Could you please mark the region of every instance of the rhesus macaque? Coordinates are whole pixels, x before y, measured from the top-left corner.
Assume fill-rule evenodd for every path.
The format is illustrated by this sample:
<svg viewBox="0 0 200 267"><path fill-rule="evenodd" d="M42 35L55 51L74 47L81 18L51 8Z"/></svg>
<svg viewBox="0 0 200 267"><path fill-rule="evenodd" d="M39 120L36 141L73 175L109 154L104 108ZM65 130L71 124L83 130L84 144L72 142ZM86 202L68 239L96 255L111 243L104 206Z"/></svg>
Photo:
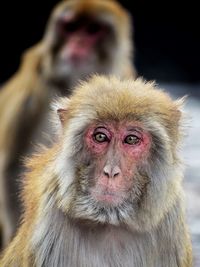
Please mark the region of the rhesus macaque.
<svg viewBox="0 0 200 267"><path fill-rule="evenodd" d="M177 153L181 135L181 124L182 114L180 110L182 100L173 102L167 94L156 89L152 83L144 83L141 79L124 81L111 77L95 76L88 83L84 82L76 88L70 99L64 98L56 106L57 112L60 118L57 122L58 139L51 148L43 148L41 152L28 161L26 166L28 170L24 178L23 201L25 209L22 222L17 234L4 253L0 262L0 267L25 267L29 266L42 267L81 267L113 267L117 266L132 267L192 267L191 245L185 221L182 186L181 182L183 174L181 164Z"/></svg>
<svg viewBox="0 0 200 267"><path fill-rule="evenodd" d="M122 78L129 77L135 77L135 71L132 66L133 54L133 49L131 41L131 27L130 18L127 12L114 0L64 0L55 8L48 24L47 30L42 41L32 48L27 51L23 57L22 64L17 72L5 85L0 93L0 120L1 124L0 131L0 219L3 229L3 243L6 244L9 240L16 228L21 208L18 198L20 180L19 178L22 171L21 162L24 156L34 151L33 145L38 142L46 144L52 140L52 132L48 122L49 118L49 104L54 95L68 96L79 79L86 79L91 73L108 74L114 74Z"/></svg>

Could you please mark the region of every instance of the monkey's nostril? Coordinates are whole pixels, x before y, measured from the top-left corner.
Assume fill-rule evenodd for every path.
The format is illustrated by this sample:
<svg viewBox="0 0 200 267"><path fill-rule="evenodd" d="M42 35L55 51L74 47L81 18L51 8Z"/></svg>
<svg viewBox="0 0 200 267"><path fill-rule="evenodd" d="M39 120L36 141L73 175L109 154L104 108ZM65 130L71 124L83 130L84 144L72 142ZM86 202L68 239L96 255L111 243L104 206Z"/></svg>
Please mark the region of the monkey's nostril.
<svg viewBox="0 0 200 267"><path fill-rule="evenodd" d="M119 176L121 172L120 168L117 166L115 166L112 171L112 176L113 178Z"/></svg>
<svg viewBox="0 0 200 267"><path fill-rule="evenodd" d="M103 170L104 175L108 177L108 179L111 175L111 166L110 165L106 165Z"/></svg>
<svg viewBox="0 0 200 267"><path fill-rule="evenodd" d="M119 167L117 166L112 167L111 165L106 165L103 170L103 173L106 177L110 178L114 178L120 175L121 171Z"/></svg>
<svg viewBox="0 0 200 267"><path fill-rule="evenodd" d="M104 175L108 177L109 177L109 173L105 171L104 170Z"/></svg>
<svg viewBox="0 0 200 267"><path fill-rule="evenodd" d="M115 177L119 175L119 172L115 173L114 172L113 177Z"/></svg>

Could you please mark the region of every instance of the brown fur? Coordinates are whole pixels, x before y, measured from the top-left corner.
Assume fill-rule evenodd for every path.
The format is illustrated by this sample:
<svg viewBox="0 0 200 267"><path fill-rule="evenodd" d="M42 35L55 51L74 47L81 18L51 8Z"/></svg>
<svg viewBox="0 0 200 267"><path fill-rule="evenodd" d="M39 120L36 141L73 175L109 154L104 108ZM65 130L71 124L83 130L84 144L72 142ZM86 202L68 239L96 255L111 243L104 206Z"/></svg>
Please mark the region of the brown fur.
<svg viewBox="0 0 200 267"><path fill-rule="evenodd" d="M192 267L191 245L185 221L182 186L182 168L177 151L181 140L181 127L182 114L180 110L181 101L173 102L167 94L158 89L151 83L145 83L140 80L121 81L115 78L106 78L97 76L79 86L73 94L70 100L66 99L60 100L59 116L62 112L62 125L58 141L50 149L45 149L27 162L28 171L25 177L23 199L25 210L21 226L16 236L4 253L0 263L2 267L57 266L64 267L69 266L106 267L110 266L143 267ZM152 151L147 163L147 173L146 178L148 182L139 197L137 204L133 201L130 207L124 207L121 220L112 217L104 219L102 212L92 214L91 202L85 203L81 197L82 186L88 185L88 181L79 177L82 173L72 175L73 171L78 163L83 160L83 153L86 157L87 151L82 151L81 144L84 133L88 126L95 122L106 122L109 121L125 121L141 123L150 134L152 141ZM77 205L82 201L83 208Z"/></svg>
<svg viewBox="0 0 200 267"><path fill-rule="evenodd" d="M82 77L70 75L73 81L60 81L55 75L53 51L53 46L56 41L55 32L55 21L65 9L71 7L76 14L87 13L96 17L107 14L111 17L116 39L112 44L112 49L116 54L112 56L120 54L113 64L113 69L107 64L110 69L106 70L107 74L113 73L122 77L126 77L135 76L135 71L132 65L132 52L130 19L127 13L116 1L92 0L82 0L72 1L63 1L57 5L52 14L47 27L47 30L42 41L34 47L29 49L23 56L20 67L16 74L2 87L0 94L0 119L1 123L0 134L0 212L0 221L3 231L3 243L7 244L16 228L21 210L18 195L20 191L19 178L22 167L22 160L24 156L32 152L34 149L33 145L38 142L47 143L45 138L43 132L48 133L52 138L52 133L44 125L44 121L48 122L49 104L52 98L55 94L68 95L71 93L72 87ZM121 55L118 50L122 48L126 51ZM93 69L95 72L95 65ZM109 49L108 53L111 53Z"/></svg>

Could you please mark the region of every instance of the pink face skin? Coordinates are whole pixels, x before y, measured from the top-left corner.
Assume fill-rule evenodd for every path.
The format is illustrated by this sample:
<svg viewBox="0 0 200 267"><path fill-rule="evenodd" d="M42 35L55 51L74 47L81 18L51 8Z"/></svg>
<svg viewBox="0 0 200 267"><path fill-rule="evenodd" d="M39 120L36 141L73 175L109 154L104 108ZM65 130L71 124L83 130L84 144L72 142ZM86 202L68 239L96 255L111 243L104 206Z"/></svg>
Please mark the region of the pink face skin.
<svg viewBox="0 0 200 267"><path fill-rule="evenodd" d="M102 38L106 34L106 30L104 26L97 22L90 20L86 21L82 21L76 20L73 16L64 17L60 19L58 26L62 36L66 41L62 49L61 53L61 57L64 59L70 60L72 64L84 61L83 62L89 58L93 50Z"/></svg>
<svg viewBox="0 0 200 267"><path fill-rule="evenodd" d="M127 195L134 183L134 174L138 166L141 165L149 153L151 142L150 135L142 129L142 125L138 122L132 123L125 122L123 123L112 123L95 125L90 127L86 133L85 140L89 151L94 159L96 164L95 177L95 186L91 189L91 194L95 200L102 202L109 205L116 205L121 203Z"/></svg>

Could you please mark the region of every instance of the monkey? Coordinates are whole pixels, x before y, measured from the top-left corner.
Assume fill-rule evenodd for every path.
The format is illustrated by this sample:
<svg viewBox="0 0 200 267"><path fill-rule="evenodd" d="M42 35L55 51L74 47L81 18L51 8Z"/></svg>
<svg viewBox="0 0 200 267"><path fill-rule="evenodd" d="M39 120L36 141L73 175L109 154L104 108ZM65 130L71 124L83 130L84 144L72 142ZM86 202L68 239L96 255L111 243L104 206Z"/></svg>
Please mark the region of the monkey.
<svg viewBox="0 0 200 267"><path fill-rule="evenodd" d="M48 145L54 137L48 122L50 111L49 104L55 95L66 96L70 95L75 84L81 79L86 79L93 73L117 75L122 78L136 77L136 72L132 63L133 61L134 48L132 42L132 27L130 15L116 0L64 0L56 6L51 15L43 39L37 44L24 53L19 69L13 77L5 83L0 92L0 118L1 124L0 135L0 223L2 226L3 244L7 244L17 228L21 211L21 206L18 196L20 193L20 175L23 171L22 163L22 159L27 155L34 152L34 144L39 142Z"/></svg>
<svg viewBox="0 0 200 267"><path fill-rule="evenodd" d="M19 230L1 257L0 266L5 267L25 267L29 266L42 267L64 266L101 267L117 266L136 267L192 267L192 250L185 218L184 205L183 201L184 197L182 185L183 171L182 165L178 151L181 143L183 127L182 99L173 101L167 93L161 90L152 82L145 82L141 78L124 80L113 76L100 76L96 75L88 81L84 81L77 85L71 96L62 98L54 104L53 129L58 132L57 140L49 147L43 147L30 158L26 160L26 169L22 194L24 206L24 212Z"/></svg>

